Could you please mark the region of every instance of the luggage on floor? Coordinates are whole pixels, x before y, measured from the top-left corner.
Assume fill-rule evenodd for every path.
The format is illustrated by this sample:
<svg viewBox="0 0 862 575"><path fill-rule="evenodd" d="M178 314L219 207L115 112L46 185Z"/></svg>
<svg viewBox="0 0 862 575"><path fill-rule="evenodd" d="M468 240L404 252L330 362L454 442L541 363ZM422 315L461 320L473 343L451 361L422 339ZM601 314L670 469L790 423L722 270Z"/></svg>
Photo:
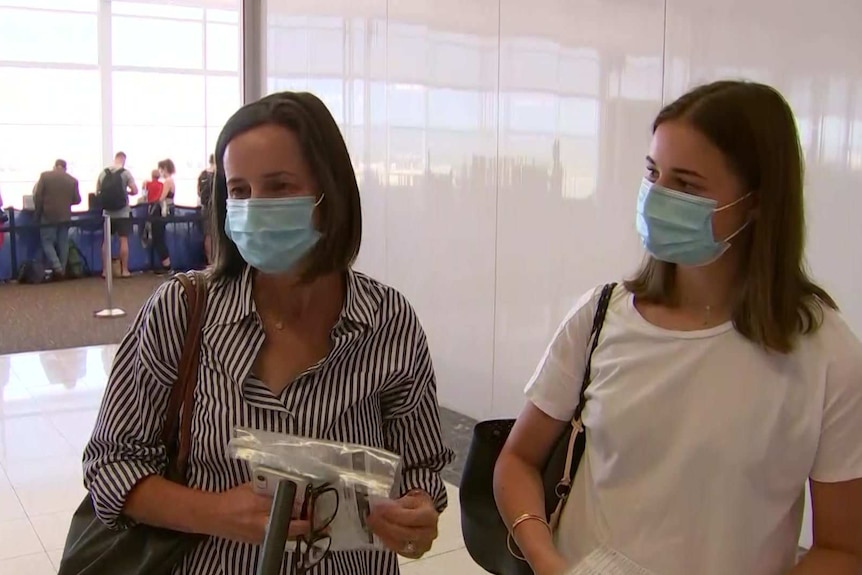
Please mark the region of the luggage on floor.
<svg viewBox="0 0 862 575"><path fill-rule="evenodd" d="M91 275L88 263L87 262L77 245L73 241L69 241L69 250L65 273L67 278L76 279L87 277Z"/></svg>
<svg viewBox="0 0 862 575"><path fill-rule="evenodd" d="M47 273L44 265L42 262L35 260L31 260L22 265L19 271L18 282L24 284L40 284L45 282L47 278Z"/></svg>

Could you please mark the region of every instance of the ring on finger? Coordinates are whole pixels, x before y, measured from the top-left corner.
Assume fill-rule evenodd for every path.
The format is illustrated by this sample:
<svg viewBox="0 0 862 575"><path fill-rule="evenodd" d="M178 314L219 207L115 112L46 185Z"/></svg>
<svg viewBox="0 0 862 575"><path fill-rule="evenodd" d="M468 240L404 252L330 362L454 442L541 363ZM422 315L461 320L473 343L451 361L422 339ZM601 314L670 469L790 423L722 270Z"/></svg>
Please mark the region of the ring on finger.
<svg viewBox="0 0 862 575"><path fill-rule="evenodd" d="M403 549L403 553L406 555L413 555L416 553L417 549L415 543L412 541L407 541L404 546Z"/></svg>

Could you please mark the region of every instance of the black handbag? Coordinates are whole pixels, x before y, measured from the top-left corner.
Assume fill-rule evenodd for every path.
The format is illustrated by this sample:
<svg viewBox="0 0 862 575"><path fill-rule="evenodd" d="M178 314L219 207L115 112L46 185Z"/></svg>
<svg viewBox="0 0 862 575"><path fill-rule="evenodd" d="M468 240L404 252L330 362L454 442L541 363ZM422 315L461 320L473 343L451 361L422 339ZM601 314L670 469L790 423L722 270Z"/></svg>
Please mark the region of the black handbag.
<svg viewBox="0 0 862 575"><path fill-rule="evenodd" d="M140 524L125 530L109 530L96 516L91 497L87 495L73 515L59 569L59 575L169 575L187 553L207 537L201 535L181 533ZM206 314L207 286L206 276L200 272L174 276L182 283L188 303L189 317L188 326L178 370L178 376L170 395L165 423L161 438L168 453L168 465L165 477L177 483L186 484L187 466L191 443L190 438L193 401L200 355L201 328Z"/></svg>
<svg viewBox="0 0 862 575"><path fill-rule="evenodd" d="M498 511L493 490L493 476L496 462L514 424L515 419L500 419L480 422L475 426L460 485L461 522L463 536L467 550L475 562L488 572L497 575L532 575L533 571L527 562L520 558L520 552L514 542L509 540L509 531ZM608 284L603 287L594 317L585 369L578 404L571 423L557 441L543 471L545 514L550 526L555 528L585 448L585 435L580 420L586 400L585 393L591 379L591 360L599 340L609 302L616 284Z"/></svg>

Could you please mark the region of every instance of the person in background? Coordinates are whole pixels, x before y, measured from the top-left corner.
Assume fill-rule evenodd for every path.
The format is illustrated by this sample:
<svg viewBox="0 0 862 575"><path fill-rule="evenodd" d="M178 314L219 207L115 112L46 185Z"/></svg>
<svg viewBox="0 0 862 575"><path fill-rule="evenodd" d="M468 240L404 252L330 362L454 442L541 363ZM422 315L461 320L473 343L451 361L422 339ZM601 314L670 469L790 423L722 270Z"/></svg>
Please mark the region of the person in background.
<svg viewBox="0 0 862 575"><path fill-rule="evenodd" d="M163 184L160 180L161 176L159 168L152 170L150 179L145 181L142 185L142 189L144 193L143 199L147 206L147 221L139 227L142 246L148 250L152 247L152 218L151 213L153 210L152 206L160 201L163 188Z"/></svg>
<svg viewBox="0 0 862 575"><path fill-rule="evenodd" d="M4 224L8 222L8 214L5 212L2 196L0 193L0 224ZM2 241L2 236L5 234L0 234L0 241Z"/></svg>
<svg viewBox="0 0 862 575"><path fill-rule="evenodd" d="M155 251L162 268L156 273L168 273L171 268L170 254L167 245L165 217L169 215L175 191L175 182L173 177L176 171L174 163L169 158L158 162L159 174L162 180L162 188L160 193L153 203L149 203L148 215L151 219L152 233L152 246Z"/></svg>
<svg viewBox="0 0 862 575"><path fill-rule="evenodd" d="M139 523L206 535L175 569L174 575L253 575L273 500L254 491L249 465L228 455L228 442L236 426L385 448L401 456L402 471L396 499L379 501L367 520L387 548L334 551L325 556L289 552L284 563L301 562L316 575L398 575L398 554L415 560L428 551L437 535L439 514L447 506L447 491L440 473L455 455L443 444L434 372L426 336L411 305L400 292L352 269L361 244L362 217L359 189L342 133L324 104L312 94L284 92L246 105L229 119L219 137L215 155L218 163L212 206L215 263L211 269L207 316L203 322L198 390L193 408L188 486L181 486L164 478L164 448L158 441L187 323L187 304L179 281L167 281L150 297L119 346L94 431L84 453L84 477L98 517L109 527L124 528ZM290 539L310 537L311 523L296 516L290 525Z"/></svg>
<svg viewBox="0 0 862 575"><path fill-rule="evenodd" d="M97 194L102 202L104 215L110 216L112 235L118 235L120 244L119 257L121 272L121 277L126 278L131 276L128 265L129 261L129 252L128 237L131 232L131 209L129 203L129 195L138 195L137 185L131 173L125 167L127 157L124 152L117 152L113 165L106 168L100 173L96 186ZM103 245L103 265L102 278L112 270L112 262L107 260L107 243L112 238L104 238Z"/></svg>
<svg viewBox="0 0 862 575"><path fill-rule="evenodd" d="M197 184L199 200L201 208L201 226L204 239L204 244L205 256L207 264L211 264L211 238L209 228L210 211L212 190L215 178L215 156L210 153L208 167L199 174Z"/></svg>
<svg viewBox="0 0 862 575"><path fill-rule="evenodd" d="M151 178L142 184L142 188L146 196L146 202L149 204L158 203L161 199L162 191L164 186L162 182L160 181L161 175L160 169L154 169L151 173Z"/></svg>
<svg viewBox="0 0 862 575"><path fill-rule="evenodd" d="M573 566L600 562L634 563L655 575L858 575L862 566L862 345L841 316L832 297L807 274L804 260L805 230L803 159L793 111L779 92L764 84L724 81L699 87L666 106L657 117L639 191L632 199L638 230L648 255L640 270L613 292L593 360L582 421L587 445L555 534L545 522L541 471L554 445L575 414L600 289L587 293L562 323L525 391L528 399L496 463L494 490L498 506L520 549L537 575L561 575ZM813 547L797 565L798 543L809 482L814 530Z"/></svg>
<svg viewBox="0 0 862 575"><path fill-rule="evenodd" d="M55 161L53 169L42 173L34 188L34 202L36 213L36 221L44 226L40 228L41 244L44 255L53 272L53 279L58 280L64 278L69 250L69 223L71 219L72 207L81 203L81 199L78 180L67 173L67 164L65 160L59 159Z"/></svg>
<svg viewBox="0 0 862 575"><path fill-rule="evenodd" d="M5 225L9 220L8 214L6 212L3 207L3 202L2 195L0 195L0 225ZM6 232L0 232L0 247L1 249L5 241Z"/></svg>

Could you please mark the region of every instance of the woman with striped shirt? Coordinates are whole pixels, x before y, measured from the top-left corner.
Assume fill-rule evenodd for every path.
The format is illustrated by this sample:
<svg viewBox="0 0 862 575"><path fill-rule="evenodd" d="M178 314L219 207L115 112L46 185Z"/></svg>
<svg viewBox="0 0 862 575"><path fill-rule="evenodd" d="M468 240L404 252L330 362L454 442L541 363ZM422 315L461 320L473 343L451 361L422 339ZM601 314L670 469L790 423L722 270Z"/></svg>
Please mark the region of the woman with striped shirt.
<svg viewBox="0 0 862 575"><path fill-rule="evenodd" d="M227 447L234 426L354 443L387 449L402 456L401 498L372 512L367 522L389 549L332 552L307 572L317 575L398 574L397 554L416 559L428 551L437 534L438 515L447 506L446 491L439 473L454 457L442 442L434 372L423 331L408 301L397 291L351 269L360 246L361 217L359 193L351 162L338 127L322 102L311 94L278 93L241 108L226 124L216 146L216 184L212 200L214 259L194 406L188 488L164 480L165 450L158 440L186 329L186 303L178 281L165 282L145 305L118 350L96 426L84 456L85 481L101 521L120 529L136 522L209 536L173 571L177 575L254 575L272 500L252 492L248 464L230 458ZM309 523L297 519L291 523L290 538L307 534ZM285 574L292 558L285 557Z"/></svg>

